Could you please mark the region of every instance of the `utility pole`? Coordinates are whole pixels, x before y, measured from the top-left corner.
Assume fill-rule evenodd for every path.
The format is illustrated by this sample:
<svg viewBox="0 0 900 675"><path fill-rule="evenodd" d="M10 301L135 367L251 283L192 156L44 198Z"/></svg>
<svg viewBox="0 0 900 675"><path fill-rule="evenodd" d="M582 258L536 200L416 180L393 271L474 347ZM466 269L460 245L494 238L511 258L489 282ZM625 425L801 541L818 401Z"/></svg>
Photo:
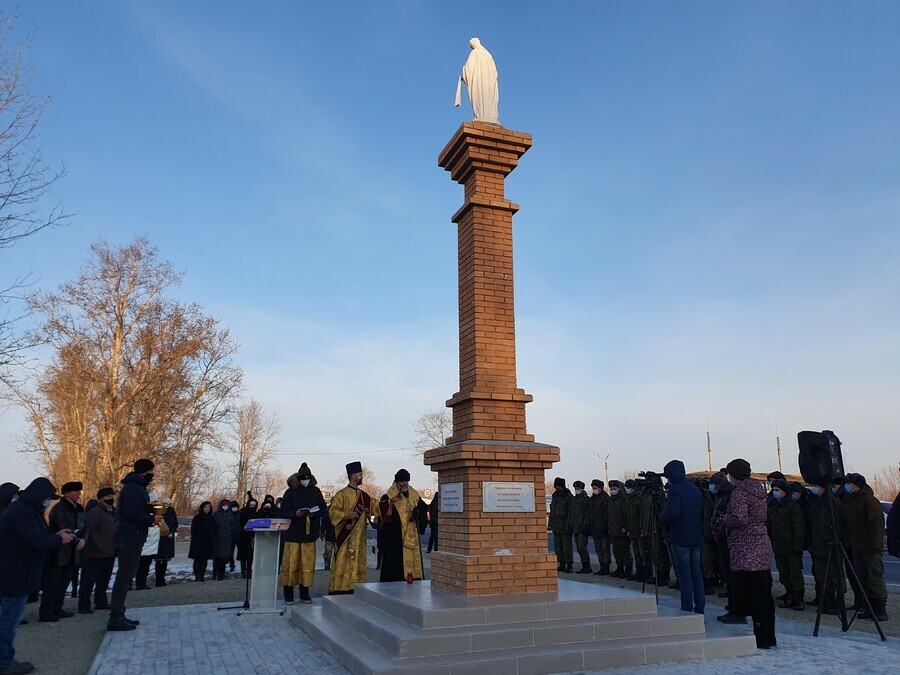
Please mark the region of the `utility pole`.
<svg viewBox="0 0 900 675"><path fill-rule="evenodd" d="M600 458L604 463L605 485L608 489L609 480L608 467L608 462L610 454L603 455L598 453L598 458Z"/></svg>
<svg viewBox="0 0 900 675"><path fill-rule="evenodd" d="M711 473L713 470L712 460L711 445L710 435L709 428L709 417L707 414L707 428L706 432L707 440L708 462L708 468Z"/></svg>
<svg viewBox="0 0 900 675"><path fill-rule="evenodd" d="M778 463L778 468L779 472L783 472L782 465L781 453L780 440L777 421L775 421L776 435L776 443Z"/></svg>

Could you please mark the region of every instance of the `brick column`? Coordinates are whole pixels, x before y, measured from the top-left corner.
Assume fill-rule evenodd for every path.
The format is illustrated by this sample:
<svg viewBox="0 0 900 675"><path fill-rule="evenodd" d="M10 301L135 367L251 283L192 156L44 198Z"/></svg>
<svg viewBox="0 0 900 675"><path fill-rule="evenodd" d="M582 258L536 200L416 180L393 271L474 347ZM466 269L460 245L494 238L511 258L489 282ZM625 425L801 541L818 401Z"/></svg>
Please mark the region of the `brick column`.
<svg viewBox="0 0 900 675"><path fill-rule="evenodd" d="M443 447L427 451L424 461L439 473L439 484L463 483L465 511L440 515L440 551L432 556L432 588L462 595L485 595L557 590L556 561L548 555L543 472L559 459L559 448L537 443L526 430L525 405L533 398L517 387L512 252L512 217L519 207L504 198L504 180L531 145L531 135L480 122L464 122L439 156L439 165L465 188L465 202L451 220L458 225L459 259L459 313L460 389L446 404L453 409L453 434ZM534 483L536 507L531 513L482 513L482 484L486 481Z"/></svg>

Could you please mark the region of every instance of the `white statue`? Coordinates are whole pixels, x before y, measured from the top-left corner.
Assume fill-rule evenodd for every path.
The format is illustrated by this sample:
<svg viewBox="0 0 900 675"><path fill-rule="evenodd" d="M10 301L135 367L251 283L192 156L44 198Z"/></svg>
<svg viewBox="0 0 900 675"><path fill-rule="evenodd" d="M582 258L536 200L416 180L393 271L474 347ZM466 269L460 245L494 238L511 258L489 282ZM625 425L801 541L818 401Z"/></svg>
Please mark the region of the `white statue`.
<svg viewBox="0 0 900 675"><path fill-rule="evenodd" d="M462 73L457 85L455 107L461 106L461 85L465 81L469 100L473 108L475 120L499 124L498 113L499 92L498 83L498 73L492 56L481 44L479 38L472 38L469 43L472 50L463 68Z"/></svg>

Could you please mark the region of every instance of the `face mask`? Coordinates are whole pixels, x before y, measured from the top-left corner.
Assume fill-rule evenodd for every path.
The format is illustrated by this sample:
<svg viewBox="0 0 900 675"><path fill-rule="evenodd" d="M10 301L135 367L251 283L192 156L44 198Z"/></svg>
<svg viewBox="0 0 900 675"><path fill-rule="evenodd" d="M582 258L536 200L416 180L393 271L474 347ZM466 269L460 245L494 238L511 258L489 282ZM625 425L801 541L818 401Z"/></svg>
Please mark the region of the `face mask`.
<svg viewBox="0 0 900 675"><path fill-rule="evenodd" d="M599 488L594 488L593 487L592 492L594 495L599 495L601 491Z"/></svg>
<svg viewBox="0 0 900 675"><path fill-rule="evenodd" d="M791 497L792 501L799 501L801 494L796 492L792 492Z"/></svg>
<svg viewBox="0 0 900 675"><path fill-rule="evenodd" d="M625 491L626 495L630 495L633 493L633 489L631 488L625 488Z"/></svg>
<svg viewBox="0 0 900 675"><path fill-rule="evenodd" d="M310 479L302 479L300 482L303 487L308 487L311 481Z"/></svg>
<svg viewBox="0 0 900 675"><path fill-rule="evenodd" d="M226 505L224 505L221 507L222 511L227 511L229 507Z"/></svg>
<svg viewBox="0 0 900 675"><path fill-rule="evenodd" d="M51 500L49 499L47 499L42 502L42 505L44 509L48 508L51 504Z"/></svg>
<svg viewBox="0 0 900 675"><path fill-rule="evenodd" d="M257 509L257 504L251 502L248 506L249 509L253 510Z"/></svg>
<svg viewBox="0 0 900 675"><path fill-rule="evenodd" d="M584 491L580 489L576 489L575 492L576 495L581 495L583 492Z"/></svg>
<svg viewBox="0 0 900 675"><path fill-rule="evenodd" d="M617 496L619 492L619 490L615 488L612 488L610 491L611 496Z"/></svg>
<svg viewBox="0 0 900 675"><path fill-rule="evenodd" d="M781 500L783 496L783 493L779 491L773 491L772 496L777 500Z"/></svg>
<svg viewBox="0 0 900 675"><path fill-rule="evenodd" d="M821 488L817 487L810 487L810 490L814 495L819 496L821 495Z"/></svg>
<svg viewBox="0 0 900 675"><path fill-rule="evenodd" d="M232 506L231 511L235 513L239 511L238 507L233 507Z"/></svg>
<svg viewBox="0 0 900 675"><path fill-rule="evenodd" d="M111 508L114 504L114 500L104 500L104 504Z"/></svg>
<svg viewBox="0 0 900 675"><path fill-rule="evenodd" d="M154 473L150 473L144 475L146 483L149 485L152 481L154 477Z"/></svg>
<svg viewBox="0 0 900 675"><path fill-rule="evenodd" d="M716 492L716 486L714 485L709 485L708 489L711 494L715 494Z"/></svg>
<svg viewBox="0 0 900 675"><path fill-rule="evenodd" d="M20 495L16 494L14 495L13 495L11 499L11 503L18 500Z"/></svg>
<svg viewBox="0 0 900 675"><path fill-rule="evenodd" d="M271 508L271 503L267 503L263 505L263 510L268 511L270 511L272 507Z"/></svg>
<svg viewBox="0 0 900 675"><path fill-rule="evenodd" d="M844 485L845 492L849 494L853 494L853 489L850 483Z"/></svg>

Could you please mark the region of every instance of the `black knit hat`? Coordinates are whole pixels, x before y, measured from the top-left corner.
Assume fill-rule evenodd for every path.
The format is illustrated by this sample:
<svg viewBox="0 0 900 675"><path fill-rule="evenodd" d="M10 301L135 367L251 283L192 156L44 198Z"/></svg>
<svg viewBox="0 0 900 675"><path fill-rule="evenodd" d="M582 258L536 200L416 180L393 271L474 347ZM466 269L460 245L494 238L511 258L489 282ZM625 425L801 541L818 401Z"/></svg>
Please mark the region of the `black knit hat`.
<svg viewBox="0 0 900 675"><path fill-rule="evenodd" d="M604 486L604 482L598 479L594 479L591 483L592 487L598 487L602 489Z"/></svg>
<svg viewBox="0 0 900 675"><path fill-rule="evenodd" d="M102 500L106 496L114 495L115 491L112 487L104 487L99 489L96 496L98 500Z"/></svg>
<svg viewBox="0 0 900 675"><path fill-rule="evenodd" d="M71 481L64 484L63 485L60 491L63 494L70 492L83 490L83 483L79 481Z"/></svg>
<svg viewBox="0 0 900 675"><path fill-rule="evenodd" d="M750 477L751 471L750 463L743 459L739 458L733 460L726 465L726 469L727 473L739 479L746 479Z"/></svg>
<svg viewBox="0 0 900 675"><path fill-rule="evenodd" d="M728 481L726 475L723 473L716 473L709 477L709 483L721 487L727 485Z"/></svg>
<svg viewBox="0 0 900 675"><path fill-rule="evenodd" d="M554 480L554 488L562 488L566 487L566 483L564 478L560 477L556 477Z"/></svg>
<svg viewBox="0 0 900 675"><path fill-rule="evenodd" d="M614 479L609 481L609 487L612 488L621 488L623 487L622 482L616 479Z"/></svg>
<svg viewBox="0 0 900 675"><path fill-rule="evenodd" d="M866 479L863 475L856 473L850 473L846 475L847 482L848 482L853 484L860 488L866 487L867 483Z"/></svg>
<svg viewBox="0 0 900 675"><path fill-rule="evenodd" d="M154 464L151 460L144 458L137 460L134 464L134 473L141 474L151 471L154 467Z"/></svg>
<svg viewBox="0 0 900 675"><path fill-rule="evenodd" d="M790 486L787 481L780 479L776 479L771 481L771 485L772 489L778 489L784 492L790 492Z"/></svg>
<svg viewBox="0 0 900 675"><path fill-rule="evenodd" d="M312 475L307 463L303 462L297 472L297 477L302 480L303 479L310 479Z"/></svg>
<svg viewBox="0 0 900 675"><path fill-rule="evenodd" d="M802 494L806 492L806 489L801 482L792 482L790 485L790 491L800 493Z"/></svg>
<svg viewBox="0 0 900 675"><path fill-rule="evenodd" d="M767 480L772 481L778 479L782 480L786 480L785 475L780 471L773 471L767 475Z"/></svg>
<svg viewBox="0 0 900 675"><path fill-rule="evenodd" d="M577 480L573 482L573 487L577 489L584 489L585 485L583 481Z"/></svg>
<svg viewBox="0 0 900 675"><path fill-rule="evenodd" d="M626 479L624 486L629 489L633 489L635 486L635 481L632 479L628 479L627 481Z"/></svg>

